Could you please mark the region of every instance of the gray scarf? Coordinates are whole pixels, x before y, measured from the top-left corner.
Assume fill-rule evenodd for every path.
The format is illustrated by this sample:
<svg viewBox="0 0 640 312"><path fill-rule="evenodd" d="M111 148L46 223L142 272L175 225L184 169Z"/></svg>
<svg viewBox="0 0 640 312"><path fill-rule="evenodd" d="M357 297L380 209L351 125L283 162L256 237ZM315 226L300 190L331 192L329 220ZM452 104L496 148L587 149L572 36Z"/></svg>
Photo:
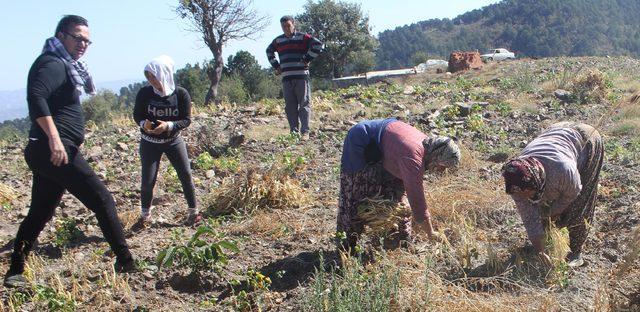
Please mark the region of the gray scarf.
<svg viewBox="0 0 640 312"><path fill-rule="evenodd" d="M96 95L96 88L94 84L85 62L73 59L59 39L55 37L51 37L46 40L43 48L42 53L51 52L64 61L68 75L71 77L73 83L79 91L82 87L86 94Z"/></svg>

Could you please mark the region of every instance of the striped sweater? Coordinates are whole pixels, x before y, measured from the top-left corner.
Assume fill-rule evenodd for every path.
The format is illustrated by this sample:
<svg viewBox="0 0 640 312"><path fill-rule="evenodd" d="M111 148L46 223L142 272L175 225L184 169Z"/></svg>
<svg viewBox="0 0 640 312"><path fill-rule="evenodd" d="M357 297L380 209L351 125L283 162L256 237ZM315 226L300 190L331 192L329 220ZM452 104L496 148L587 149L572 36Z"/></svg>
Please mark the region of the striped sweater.
<svg viewBox="0 0 640 312"><path fill-rule="evenodd" d="M308 34L299 32L295 32L291 37L287 37L283 34L275 38L267 48L266 52L270 63L276 69L281 69L283 80L298 79L308 79L309 73L308 63L314 59L322 50L323 46L322 42ZM279 62L276 58L275 53L278 53Z"/></svg>

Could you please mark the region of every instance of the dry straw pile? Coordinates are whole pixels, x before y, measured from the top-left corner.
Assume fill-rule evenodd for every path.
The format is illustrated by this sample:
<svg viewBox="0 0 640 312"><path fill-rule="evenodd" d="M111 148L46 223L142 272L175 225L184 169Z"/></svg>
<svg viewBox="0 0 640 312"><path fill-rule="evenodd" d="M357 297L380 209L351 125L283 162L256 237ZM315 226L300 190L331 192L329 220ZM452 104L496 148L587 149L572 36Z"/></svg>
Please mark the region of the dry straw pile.
<svg viewBox="0 0 640 312"><path fill-rule="evenodd" d="M358 216L372 234L381 236L398 230L404 220L411 215L410 210L406 205L401 202L383 199L375 198L373 199L365 199L358 207Z"/></svg>
<svg viewBox="0 0 640 312"><path fill-rule="evenodd" d="M305 190L300 186L298 181L292 178L282 170L277 168L272 168L261 173L259 169L254 168L242 171L239 175L225 179L221 185L210 193L205 201L207 213L212 216L232 214L251 214L257 210L274 209L281 209L295 207L300 207L308 202L308 196Z"/></svg>
<svg viewBox="0 0 640 312"><path fill-rule="evenodd" d="M8 205L12 203L16 198L16 191L7 185L2 183L0 183L0 206Z"/></svg>

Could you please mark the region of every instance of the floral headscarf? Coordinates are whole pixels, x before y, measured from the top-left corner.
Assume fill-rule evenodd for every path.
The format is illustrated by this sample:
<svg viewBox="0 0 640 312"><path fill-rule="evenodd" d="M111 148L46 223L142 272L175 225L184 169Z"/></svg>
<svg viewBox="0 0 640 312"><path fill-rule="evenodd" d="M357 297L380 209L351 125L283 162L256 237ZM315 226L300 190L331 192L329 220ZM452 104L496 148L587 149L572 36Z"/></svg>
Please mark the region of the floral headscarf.
<svg viewBox="0 0 640 312"><path fill-rule="evenodd" d="M527 189L532 189L536 190L535 195L529 199L533 202L538 202L542 197L545 184L545 177L546 177L543 165L536 159L532 157L520 157L511 160L504 165L502 174L505 180L505 190L507 194L510 194Z"/></svg>

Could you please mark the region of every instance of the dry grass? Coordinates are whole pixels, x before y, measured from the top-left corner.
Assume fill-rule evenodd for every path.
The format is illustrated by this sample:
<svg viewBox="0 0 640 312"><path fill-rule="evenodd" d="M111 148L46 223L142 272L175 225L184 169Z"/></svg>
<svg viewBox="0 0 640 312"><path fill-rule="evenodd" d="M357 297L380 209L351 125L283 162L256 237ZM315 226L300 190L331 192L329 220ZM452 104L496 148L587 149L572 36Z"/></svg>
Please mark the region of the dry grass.
<svg viewBox="0 0 640 312"><path fill-rule="evenodd" d="M629 98L627 102L621 107L619 112L616 117L617 121L611 130L612 134L617 136L632 135L640 135L640 93L637 93Z"/></svg>
<svg viewBox="0 0 640 312"><path fill-rule="evenodd" d="M70 254L64 254L62 260L62 267L51 268L52 262L37 255L30 256L24 273L31 291L28 300L33 304L32 308L38 310L72 311L77 309L82 310L89 308L107 311L121 310L129 305L134 299L128 281L128 276L115 273L113 266L109 263L105 265L101 260L88 258L76 259ZM19 306L19 302L8 302L8 310L25 310ZM82 261L82 265L78 265L77 261Z"/></svg>
<svg viewBox="0 0 640 312"><path fill-rule="evenodd" d="M607 94L607 88L605 82L605 77L603 73L596 69L590 69L577 76L571 83L571 90L581 103L591 102L598 103L603 101Z"/></svg>
<svg viewBox="0 0 640 312"><path fill-rule="evenodd" d="M11 205L13 201L17 198L17 193L14 189L7 185L3 183L0 183L0 207L1 207L5 205Z"/></svg>
<svg viewBox="0 0 640 312"><path fill-rule="evenodd" d="M537 101L532 94L524 93L518 93L515 97L507 99L505 103L509 104L512 108L518 110L533 114L538 113L539 109L537 103Z"/></svg>
<svg viewBox="0 0 640 312"><path fill-rule="evenodd" d="M640 102L640 91L636 90L635 90L631 96L629 97L628 102L629 104L634 105L639 104Z"/></svg>
<svg viewBox="0 0 640 312"><path fill-rule="evenodd" d="M314 111L321 112L325 112L329 113L334 112L334 109L335 103L332 102L324 97L314 96L312 99L312 104Z"/></svg>
<svg viewBox="0 0 640 312"><path fill-rule="evenodd" d="M401 249L384 253L378 262L367 270L372 271L379 271L388 268L397 268L400 274L400 289L393 310L404 311L525 311L534 309L544 311L552 310L560 304L552 298L548 297L546 291L513 281L503 274L496 276L484 278L462 278L455 280L444 278L439 258L443 249L442 245L430 244L421 254L414 254ZM471 286L484 288L490 290L485 292L470 290ZM517 293L513 293L513 289L518 289Z"/></svg>
<svg viewBox="0 0 640 312"><path fill-rule="evenodd" d="M246 131L246 135L248 139L254 139L258 141L267 141L274 140L274 138L282 135L286 135L290 132L287 125L286 126L286 121L283 120L282 124L278 124L272 123L257 125L253 125Z"/></svg>
<svg viewBox="0 0 640 312"><path fill-rule="evenodd" d="M479 215L495 209L499 209L510 203L508 196L504 194L502 181L498 179L486 180L482 178L476 172L492 164L480 159L480 155L468 149L464 146L460 146L462 158L460 168L455 172L437 176L429 176L425 186L425 195L432 215L440 224L449 225L453 223L459 224L461 215L473 219Z"/></svg>
<svg viewBox="0 0 640 312"><path fill-rule="evenodd" d="M569 245L569 240L568 231L566 228L560 229L552 225L551 225L545 234L546 250L552 261L553 266L557 268L565 263L565 258L570 250Z"/></svg>
<svg viewBox="0 0 640 312"><path fill-rule="evenodd" d="M130 209L118 214L118 216L124 228L127 229L131 228L137 221L140 215L139 211L138 210Z"/></svg>
<svg viewBox="0 0 640 312"><path fill-rule="evenodd" d="M253 237L258 237L276 239L287 237L293 235L298 235L304 232L304 228L297 222L297 216L292 216L288 211L282 210L273 210L271 211L259 211L254 214L251 219L245 220L231 226L230 227L229 232L235 235L250 235Z"/></svg>
<svg viewBox="0 0 640 312"><path fill-rule="evenodd" d="M245 214L251 214L257 210L280 209L295 207L300 207L309 201L309 197L307 193L300 185L298 181L292 178L282 170L273 168L261 173L259 169L252 168L242 172L236 176L225 179L221 185L210 193L205 200L206 212L211 215L225 215L238 213Z"/></svg>
<svg viewBox="0 0 640 312"><path fill-rule="evenodd" d="M123 115L118 115L112 118L110 124L111 124L116 127L122 129L127 129L131 128L135 125L135 121L128 115L121 114Z"/></svg>
<svg viewBox="0 0 640 312"><path fill-rule="evenodd" d="M374 235L382 236L391 232L398 230L401 221L410 216L410 209L404 204L400 202L382 199L367 199L358 206L358 217Z"/></svg>

